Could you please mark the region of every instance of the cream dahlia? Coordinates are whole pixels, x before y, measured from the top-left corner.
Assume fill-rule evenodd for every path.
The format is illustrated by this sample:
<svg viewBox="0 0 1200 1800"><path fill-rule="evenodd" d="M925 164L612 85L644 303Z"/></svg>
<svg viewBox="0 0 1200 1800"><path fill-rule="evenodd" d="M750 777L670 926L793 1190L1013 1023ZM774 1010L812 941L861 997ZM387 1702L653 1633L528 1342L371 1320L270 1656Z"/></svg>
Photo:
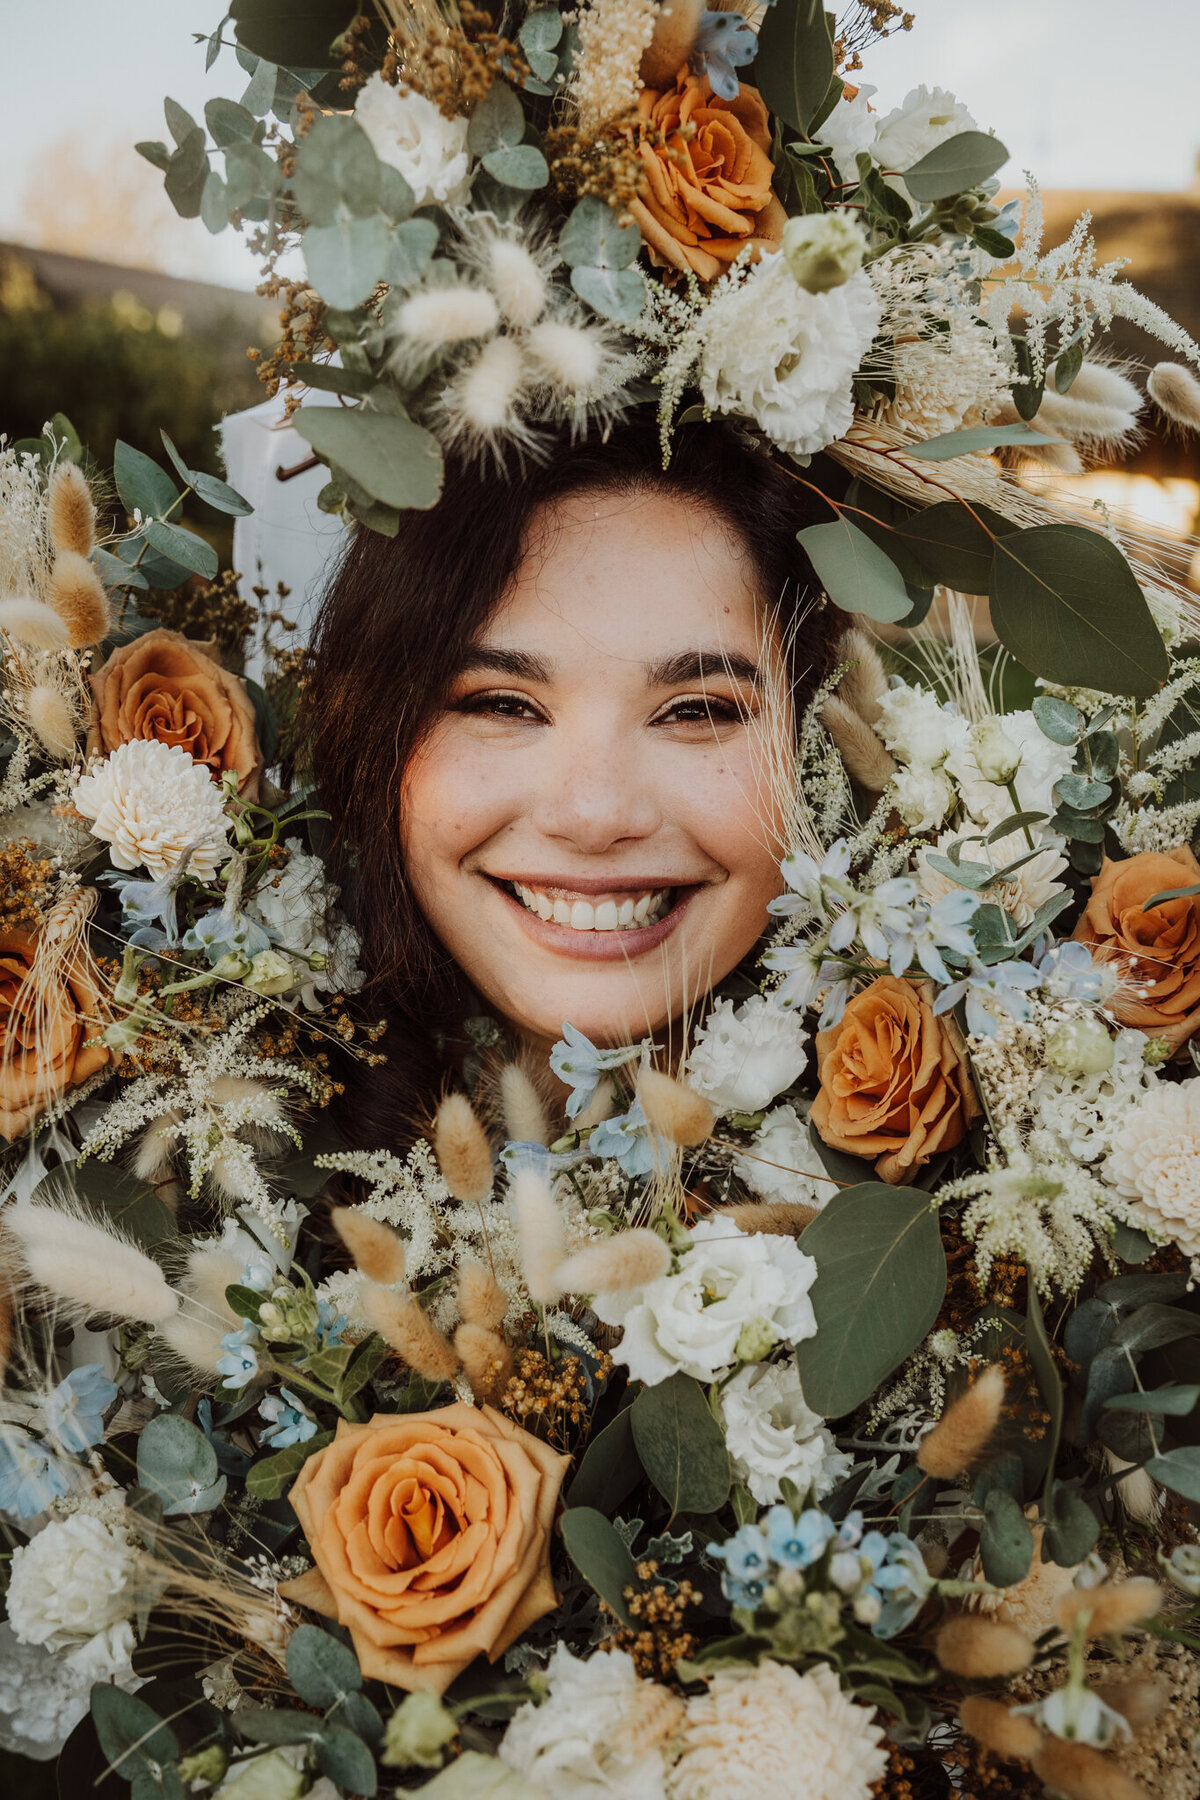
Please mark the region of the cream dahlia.
<svg viewBox="0 0 1200 1800"><path fill-rule="evenodd" d="M111 860L118 869L131 870L144 866L157 878L178 864L186 848L190 853L188 871L201 880L213 880L225 853L228 826L221 787L214 783L205 764L195 762L183 749L155 740L135 740L121 745L77 782L72 798L76 811L92 821L92 834L109 844Z"/></svg>
<svg viewBox="0 0 1200 1800"><path fill-rule="evenodd" d="M1146 1092L1129 1112L1115 1134L1107 1172L1123 1196L1139 1202L1152 1235L1169 1237L1189 1257L1200 1257L1200 1079L1175 1084L1164 1082Z"/></svg>
<svg viewBox="0 0 1200 1800"><path fill-rule="evenodd" d="M888 1758L880 1746L884 1734L870 1709L852 1701L842 1690L831 1668L823 1663L802 1675L789 1667L766 1660L756 1667L723 1668L713 1677L705 1694L689 1701L682 1731L682 1754L667 1778L669 1800L796 1800L869 1800L871 1785L885 1773Z"/></svg>

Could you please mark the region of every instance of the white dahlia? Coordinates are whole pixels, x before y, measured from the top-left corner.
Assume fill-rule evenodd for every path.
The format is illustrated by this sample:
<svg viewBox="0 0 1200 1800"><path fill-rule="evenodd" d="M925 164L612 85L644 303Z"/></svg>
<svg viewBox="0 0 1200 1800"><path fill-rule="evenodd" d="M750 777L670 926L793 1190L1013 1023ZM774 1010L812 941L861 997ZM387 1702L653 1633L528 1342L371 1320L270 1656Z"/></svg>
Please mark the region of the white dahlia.
<svg viewBox="0 0 1200 1800"><path fill-rule="evenodd" d="M1148 1091L1126 1115L1116 1134L1106 1172L1124 1197L1139 1202L1151 1234L1173 1240L1187 1257L1200 1257L1200 1079L1177 1083L1162 1082Z"/></svg>
<svg viewBox="0 0 1200 1800"><path fill-rule="evenodd" d="M183 749L154 739L125 742L77 782L72 798L76 811L92 821L92 834L109 844L112 862L118 869L131 870L144 866L157 878L179 863L185 849L190 850L188 872L202 880L212 881L225 854L228 829L222 790L214 783L205 765L195 762Z"/></svg>
<svg viewBox="0 0 1200 1800"><path fill-rule="evenodd" d="M821 1664L802 1675L786 1666L766 1660L757 1666L722 1669L712 1679L706 1693L688 1702L682 1734L682 1754L668 1777L668 1800L810 1800L870 1800L871 1785L885 1773L888 1757L880 1746L884 1735L871 1709L854 1702L843 1691L829 1665Z"/></svg>
<svg viewBox="0 0 1200 1800"><path fill-rule="evenodd" d="M781 252L764 255L747 278L714 299L704 316L704 340L698 378L705 402L715 411L752 418L776 446L795 456L814 454L846 433L853 417L852 379L877 330L881 312L869 275L861 269L839 286L814 294L798 284Z"/></svg>

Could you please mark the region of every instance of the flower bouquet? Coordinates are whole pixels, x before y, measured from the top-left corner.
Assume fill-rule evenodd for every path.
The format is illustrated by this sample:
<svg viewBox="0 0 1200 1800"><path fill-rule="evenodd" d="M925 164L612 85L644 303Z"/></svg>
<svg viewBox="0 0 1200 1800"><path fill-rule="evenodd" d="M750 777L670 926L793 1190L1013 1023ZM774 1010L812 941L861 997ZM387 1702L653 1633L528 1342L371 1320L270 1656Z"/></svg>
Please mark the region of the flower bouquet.
<svg viewBox="0 0 1200 1800"><path fill-rule="evenodd" d="M599 432L628 409L654 408L667 458L677 430L725 414L829 509L800 545L846 629L798 730L781 890L760 952L711 995L674 1061L653 1041L596 1045L570 1022L540 1070L480 1016L458 1081L404 1156L343 1138L330 1105L386 1054L325 854L327 821L304 727L305 657L280 646L286 596L245 605L186 514L247 504L216 477L118 445L110 486L60 414L37 441L0 446L0 630L5 656L0 868L3 1398L0 1500L6 1535L0 1742L58 1766L59 1793L263 1800L361 1795L864 1799L869 1795L1198 1795L1200 1400L1200 868L1195 600L1153 543L1115 514L1081 519L1051 479L1134 441L1146 396L1101 348L1114 316L1156 332L1178 358L1149 373L1149 401L1181 427L1200 425L1199 348L1095 255L1085 225L1043 251L1037 198L998 204L1005 150L952 95L920 88L888 112L854 79L870 41L908 23L891 4L856 6L842 23L802 0L741 13L645 0L506 7L237 1L207 42L249 85L195 119L168 100L170 144L142 144L182 214L247 232L284 307L284 339L263 370L297 402L292 422L330 472L321 505L381 534L438 499L445 457L536 458L552 426ZM265 659L262 686L240 674L252 636ZM982 595L1000 648L976 643Z"/></svg>

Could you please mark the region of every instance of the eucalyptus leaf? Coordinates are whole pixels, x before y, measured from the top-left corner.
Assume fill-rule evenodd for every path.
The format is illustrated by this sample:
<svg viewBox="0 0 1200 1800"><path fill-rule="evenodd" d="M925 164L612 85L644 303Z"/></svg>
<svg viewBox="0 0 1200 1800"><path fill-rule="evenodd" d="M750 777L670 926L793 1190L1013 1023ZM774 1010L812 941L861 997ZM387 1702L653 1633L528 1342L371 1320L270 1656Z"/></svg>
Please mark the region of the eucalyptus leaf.
<svg viewBox="0 0 1200 1800"><path fill-rule="evenodd" d="M408 288L421 278L427 270L438 243L438 228L434 221L426 217L416 217L401 223L389 233L388 249L385 276L391 287Z"/></svg>
<svg viewBox="0 0 1200 1800"><path fill-rule="evenodd" d="M181 147L199 129L197 121L178 103L167 96L163 102L165 120L177 147Z"/></svg>
<svg viewBox="0 0 1200 1800"><path fill-rule="evenodd" d="M1083 364L1085 347L1081 337L1059 354L1054 363L1054 383L1056 392L1061 395L1067 393L1073 384Z"/></svg>
<svg viewBox="0 0 1200 1800"><path fill-rule="evenodd" d="M384 276L389 246L387 226L382 215L377 213L369 218L343 214L327 225L312 225L302 234L301 241L309 281L322 299L339 308L349 310L363 303Z"/></svg>
<svg viewBox="0 0 1200 1800"><path fill-rule="evenodd" d="M635 223L620 224L618 212L598 196L588 195L577 201L559 236L559 252L564 262L572 268L579 266L615 269L627 268L636 258L641 244L641 234Z"/></svg>
<svg viewBox="0 0 1200 1800"><path fill-rule="evenodd" d="M762 19L753 76L765 103L776 116L803 136L823 106L834 72L834 47L823 0L775 0Z"/></svg>
<svg viewBox="0 0 1200 1800"><path fill-rule="evenodd" d="M563 36L563 21L561 13L556 5L542 5L528 12L518 33L518 41L527 55L533 52L546 52L556 50Z"/></svg>
<svg viewBox="0 0 1200 1800"><path fill-rule="evenodd" d="M629 323L638 318L645 304L645 282L640 270L633 268L615 270L601 267L577 266L571 270L571 287L595 312L619 322Z"/></svg>
<svg viewBox="0 0 1200 1800"><path fill-rule="evenodd" d="M843 514L836 520L802 529L797 535L830 601L847 612L862 613L879 622L899 622L911 611L912 603L902 575L893 560Z"/></svg>
<svg viewBox="0 0 1200 1800"><path fill-rule="evenodd" d="M515 146L501 148L488 153L482 159L482 164L489 174L505 186L524 191L534 191L546 186L549 180L549 169L544 154L535 144L522 143Z"/></svg>
<svg viewBox="0 0 1200 1800"><path fill-rule="evenodd" d="M936 146L903 173L904 184L914 198L923 203L932 203L976 188L989 179L1010 158L1006 147L995 137L976 129L958 134Z"/></svg>
<svg viewBox="0 0 1200 1800"><path fill-rule="evenodd" d="M207 173L201 195L200 208L200 219L211 235L217 235L228 226L231 207L226 183L216 171L210 169Z"/></svg>
<svg viewBox="0 0 1200 1800"><path fill-rule="evenodd" d="M1158 1247L1149 1235L1123 1221L1114 1221L1111 1243L1114 1254L1123 1262L1137 1264L1147 1261L1155 1252Z"/></svg>
<svg viewBox="0 0 1200 1800"><path fill-rule="evenodd" d="M312 1714L289 1708L267 1708L250 1705L238 1707L237 1728L240 1734L251 1742L272 1745L300 1744L311 1741L322 1730L323 1721Z"/></svg>
<svg viewBox="0 0 1200 1800"><path fill-rule="evenodd" d="M1033 1533L1020 1502L1004 1488L992 1487L984 1499L984 1521L979 1533L979 1545L985 1578L998 1586L1006 1587L1021 1581L1029 1571L1033 1550Z"/></svg>
<svg viewBox="0 0 1200 1800"><path fill-rule="evenodd" d="M904 448L904 455L920 460L942 461L986 449L1016 444L1031 443L1040 445L1067 440L1051 437L1023 423L972 427L949 432Z"/></svg>
<svg viewBox="0 0 1200 1800"><path fill-rule="evenodd" d="M224 1497L225 1479L219 1475L217 1456L210 1442L195 1426L176 1414L164 1413L150 1420L138 1437L137 1468L139 1486L161 1499L165 1517L209 1511Z"/></svg>
<svg viewBox="0 0 1200 1800"><path fill-rule="evenodd" d="M323 1711L362 1687L362 1675L353 1652L338 1640L316 1626L305 1624L297 1627L287 1642L287 1671L294 1690L305 1703Z"/></svg>
<svg viewBox="0 0 1200 1800"><path fill-rule="evenodd" d="M382 184L381 167L367 132L353 118L338 114L319 116L303 140L298 151L293 186L296 202L309 225L330 226L343 210L354 217L369 218L378 211Z"/></svg>
<svg viewBox="0 0 1200 1800"><path fill-rule="evenodd" d="M357 1734L342 1725L327 1723L315 1742L317 1761L322 1773L351 1795L372 1796L378 1792L378 1780L374 1757L368 1747Z"/></svg>
<svg viewBox="0 0 1200 1800"><path fill-rule="evenodd" d="M437 438L405 416L369 411L362 407L348 409L302 405L292 417L292 426L319 455L341 468L371 496L388 507L427 509L436 503L442 488L443 465Z"/></svg>
<svg viewBox="0 0 1200 1800"><path fill-rule="evenodd" d="M118 439L114 451L113 475L119 496L128 513L140 512L143 518L168 518L178 510L181 496L171 478L145 453Z"/></svg>
<svg viewBox="0 0 1200 1800"><path fill-rule="evenodd" d="M1127 1412L1145 1412L1160 1416L1187 1417L1193 1412L1200 1397L1200 1384L1179 1384L1165 1386L1148 1392L1139 1390L1108 1397L1103 1404L1103 1409Z"/></svg>
<svg viewBox="0 0 1200 1800"><path fill-rule="evenodd" d="M1186 898L1192 898L1200 894L1200 884L1191 884L1186 886L1159 891L1142 904L1141 912L1146 912L1158 906L1177 899Z"/></svg>
<svg viewBox="0 0 1200 1800"><path fill-rule="evenodd" d="M1167 1345L1185 1337L1200 1335L1200 1317L1181 1309L1151 1302L1132 1312L1117 1325L1110 1341L1112 1346L1138 1353Z"/></svg>
<svg viewBox="0 0 1200 1800"><path fill-rule="evenodd" d="M801 1236L801 1249L816 1260L818 1272L811 1294L817 1323L816 1334L798 1344L796 1355L807 1404L826 1418L842 1417L875 1392L887 1375L917 1348L933 1325L946 1291L946 1265L937 1216L928 1195L916 1189L869 1182L834 1195Z"/></svg>
<svg viewBox="0 0 1200 1800"><path fill-rule="evenodd" d="M899 538L934 579L963 593L988 593L996 541L1017 530L1011 521L982 504L969 509L957 500L936 503L897 527Z"/></svg>
<svg viewBox="0 0 1200 1800"><path fill-rule="evenodd" d="M1100 688L1113 693L1149 697L1167 677L1169 666L1166 649L1141 589L1119 549L1100 533L1076 525L1046 525L1012 533L997 543L990 588L992 622L1002 643L1031 673L1058 683Z"/></svg>
<svg viewBox="0 0 1200 1800"><path fill-rule="evenodd" d="M332 1441L333 1432L319 1432L303 1442L286 1447L270 1456L258 1460L249 1469L246 1480L247 1491L260 1500L277 1500L288 1491L308 1457Z"/></svg>
<svg viewBox="0 0 1200 1800"><path fill-rule="evenodd" d="M344 33L360 10L356 0L230 0L230 15L234 23L239 43L259 56L285 66L312 69L337 67L341 59L331 53L331 44Z"/></svg>
<svg viewBox="0 0 1200 1800"><path fill-rule="evenodd" d="M91 1688L91 1716L101 1748L116 1773L126 1781L131 1781L137 1773L148 1770L152 1763L167 1764L179 1759L180 1747L175 1733L147 1703L113 1685L97 1684Z"/></svg>
<svg viewBox="0 0 1200 1800"><path fill-rule="evenodd" d="M630 1416L631 1408L627 1405L591 1440L565 1495L569 1507L591 1507L611 1516L641 1479L643 1472L638 1458Z"/></svg>
<svg viewBox="0 0 1200 1800"><path fill-rule="evenodd" d="M589 1507L570 1507L561 1516L561 1530L564 1544L571 1560L584 1578L606 1603L621 1622L628 1627L633 1623L623 1596L625 1588L637 1585L637 1572L631 1553L611 1522L601 1512Z"/></svg>
<svg viewBox="0 0 1200 1800"><path fill-rule="evenodd" d="M93 553L92 559L107 589L130 587L146 590L150 583L140 569L129 567L119 558L103 548L97 548Z"/></svg>
<svg viewBox="0 0 1200 1800"><path fill-rule="evenodd" d="M1100 1536L1100 1523L1092 1509L1075 1489L1055 1486L1052 1497L1052 1511L1043 1536L1043 1560L1053 1562L1063 1568L1073 1568L1083 1561L1095 1546Z"/></svg>
<svg viewBox="0 0 1200 1800"><path fill-rule="evenodd" d="M1046 1328L1036 1282L1029 1280L1026 1322L1026 1348L1050 1425L1047 1453L1047 1480L1052 1481L1064 1421L1065 1399Z"/></svg>
<svg viewBox="0 0 1200 1800"><path fill-rule="evenodd" d="M251 202L272 197L278 190L280 183L280 172L277 163L256 143L232 143L225 151L225 165L228 203L231 208L247 209Z"/></svg>
<svg viewBox="0 0 1200 1800"><path fill-rule="evenodd" d="M165 192L179 215L184 218L198 218L209 167L205 133L202 127L196 127L171 156L164 180Z"/></svg>
<svg viewBox="0 0 1200 1800"><path fill-rule="evenodd" d="M1145 1465L1146 1471L1154 1480L1190 1501L1200 1502L1200 1446L1186 1445L1148 1459Z"/></svg>
<svg viewBox="0 0 1200 1800"><path fill-rule="evenodd" d="M242 96L241 104L257 118L265 117L272 109L276 93L278 72L277 64L263 57L258 63Z"/></svg>
<svg viewBox="0 0 1200 1800"><path fill-rule="evenodd" d="M631 1408L632 1434L642 1468L675 1514L683 1512L705 1515L718 1511L728 1498L731 1480L730 1461L723 1434L697 1381L678 1372L664 1381L642 1390Z"/></svg>
<svg viewBox="0 0 1200 1800"><path fill-rule="evenodd" d="M222 148L235 142L251 140L256 128L256 118L249 110L238 103L227 98L215 97L206 102L204 112L209 133L218 147Z"/></svg>
<svg viewBox="0 0 1200 1800"><path fill-rule="evenodd" d="M210 579L216 576L219 566L218 556L209 544L196 534L176 525L157 520L150 520L143 528L147 542L156 550L189 571Z"/></svg>
<svg viewBox="0 0 1200 1800"><path fill-rule="evenodd" d="M1103 805L1111 798L1112 790L1110 783L1097 781L1078 774L1068 774L1059 778L1053 791L1054 799L1072 808L1087 812Z"/></svg>
<svg viewBox="0 0 1200 1800"><path fill-rule="evenodd" d="M1071 746L1077 741L1083 722L1083 716L1076 707L1056 696L1048 695L1038 695L1033 699L1032 710L1042 734L1061 746Z"/></svg>
<svg viewBox="0 0 1200 1800"><path fill-rule="evenodd" d="M170 165L172 152L165 143L159 140L144 140L136 143L134 147L136 152L162 172L166 172Z"/></svg>
<svg viewBox="0 0 1200 1800"><path fill-rule="evenodd" d="M216 510L231 516L248 516L254 509L250 503L226 482L203 471L193 471L191 476L193 489L197 496Z"/></svg>
<svg viewBox="0 0 1200 1800"><path fill-rule="evenodd" d="M484 97L474 108L469 118L467 142L470 152L485 163L492 153L520 145L525 129L525 115L519 99L510 86L501 81L494 81Z"/></svg>

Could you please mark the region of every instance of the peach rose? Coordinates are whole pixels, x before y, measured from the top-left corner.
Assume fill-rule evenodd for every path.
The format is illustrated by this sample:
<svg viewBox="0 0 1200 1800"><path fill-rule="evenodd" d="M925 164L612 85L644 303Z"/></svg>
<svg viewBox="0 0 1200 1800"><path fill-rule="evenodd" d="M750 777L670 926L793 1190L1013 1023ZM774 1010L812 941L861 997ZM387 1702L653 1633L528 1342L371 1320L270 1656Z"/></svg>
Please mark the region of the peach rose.
<svg viewBox="0 0 1200 1800"><path fill-rule="evenodd" d="M206 764L217 781L227 772L237 773L242 798L257 799L263 764L255 727L255 712L244 683L223 668L213 653L214 646L193 642L176 632L160 627L117 649L91 678L95 707L88 743L89 754L107 755L118 746L134 739L155 739L184 749L194 760Z"/></svg>
<svg viewBox="0 0 1200 1800"><path fill-rule="evenodd" d="M656 263L709 280L720 274L747 244L760 250L779 248L787 214L772 188L771 134L767 109L757 90L741 83L737 99L728 102L714 95L707 78L689 74L684 66L671 90L644 89L639 97L638 116L643 129L640 152L645 180L645 192L629 206Z"/></svg>
<svg viewBox="0 0 1200 1800"><path fill-rule="evenodd" d="M981 1110L969 1077L961 1035L951 1017L933 1015L931 984L882 975L848 1003L841 1024L816 1035L820 1085L810 1115L820 1136L832 1149L877 1160L876 1172L882 1181L901 1185L938 1153L958 1145Z"/></svg>
<svg viewBox="0 0 1200 1800"><path fill-rule="evenodd" d="M307 1460L289 1493L317 1566L279 1591L348 1627L363 1674L403 1688L441 1694L480 1652L493 1661L533 1622L557 1604L549 1570L549 1535L559 1491L570 1461L492 1409L459 1404L411 1415L377 1415L366 1424L339 1423L335 1440Z"/></svg>
<svg viewBox="0 0 1200 1800"><path fill-rule="evenodd" d="M1145 912L1145 903L1159 893L1200 883L1200 864L1189 847L1181 846L1165 853L1146 852L1115 861L1106 857L1093 883L1090 899L1072 937L1088 945L1097 962L1116 961L1127 984L1140 990L1141 998L1122 993L1109 1004L1119 1023L1166 1038L1174 1050L1200 1031L1200 895L1168 901Z"/></svg>
<svg viewBox="0 0 1200 1800"><path fill-rule="evenodd" d="M17 1137L62 1093L85 1082L111 1059L105 1046L85 1042L103 1029L100 995L79 957L40 987L24 986L33 964L37 943L36 934L13 930L0 932L0 1134L11 1140Z"/></svg>

